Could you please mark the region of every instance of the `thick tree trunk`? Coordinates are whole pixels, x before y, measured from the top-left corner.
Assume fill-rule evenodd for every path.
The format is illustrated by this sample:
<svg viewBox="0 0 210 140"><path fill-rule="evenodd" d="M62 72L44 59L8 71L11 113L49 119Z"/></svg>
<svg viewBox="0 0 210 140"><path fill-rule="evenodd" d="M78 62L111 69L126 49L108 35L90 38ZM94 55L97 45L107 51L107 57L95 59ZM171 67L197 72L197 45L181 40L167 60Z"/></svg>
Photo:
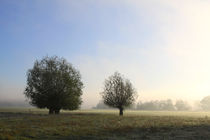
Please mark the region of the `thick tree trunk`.
<svg viewBox="0 0 210 140"><path fill-rule="evenodd" d="M60 112L60 108L59 110L55 110L55 114L59 114Z"/></svg>
<svg viewBox="0 0 210 140"><path fill-rule="evenodd" d="M53 109L49 109L49 114L54 114L54 110Z"/></svg>
<svg viewBox="0 0 210 140"><path fill-rule="evenodd" d="M120 110L119 115L122 116L123 116L123 108L118 109Z"/></svg>

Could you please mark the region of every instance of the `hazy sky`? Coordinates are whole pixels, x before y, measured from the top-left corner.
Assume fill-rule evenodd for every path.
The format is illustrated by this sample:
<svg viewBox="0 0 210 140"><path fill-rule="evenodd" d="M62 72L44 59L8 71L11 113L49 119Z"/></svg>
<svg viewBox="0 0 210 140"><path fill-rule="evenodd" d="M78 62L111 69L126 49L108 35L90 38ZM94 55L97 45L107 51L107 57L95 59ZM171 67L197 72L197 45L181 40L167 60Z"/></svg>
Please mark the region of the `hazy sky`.
<svg viewBox="0 0 210 140"><path fill-rule="evenodd" d="M32 67L35 60L47 55L56 55L65 58L77 68L81 72L83 81L85 86L83 96L83 103L82 107L93 107L100 99L99 93L102 92L104 79L116 71L122 73L125 77L129 78L137 90L139 95L138 100L149 100L173 98L174 99L195 100L199 100L210 94L210 1L206 0L32 0L0 0L0 100L16 99L20 100L24 98L23 92L26 85L26 73L28 69Z"/></svg>

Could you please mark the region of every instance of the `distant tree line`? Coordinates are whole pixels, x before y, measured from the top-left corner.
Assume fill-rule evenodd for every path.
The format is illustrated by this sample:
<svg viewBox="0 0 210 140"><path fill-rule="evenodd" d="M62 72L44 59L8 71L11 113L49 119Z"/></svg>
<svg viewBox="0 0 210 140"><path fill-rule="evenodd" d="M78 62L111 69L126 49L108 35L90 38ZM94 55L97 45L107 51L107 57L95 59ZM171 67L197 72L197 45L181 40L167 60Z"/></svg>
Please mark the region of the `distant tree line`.
<svg viewBox="0 0 210 140"><path fill-rule="evenodd" d="M170 111L176 111L174 110L181 111L185 111L190 110L192 109L191 105L187 102L182 100L177 100L174 104L171 99L167 99L169 100L159 100L153 101L143 102L145 103L141 102L137 103L136 109L139 110L158 110L163 111L165 110Z"/></svg>
<svg viewBox="0 0 210 140"><path fill-rule="evenodd" d="M112 108L104 104L103 101L99 101L99 103L94 107L91 108L93 109L112 109Z"/></svg>
<svg viewBox="0 0 210 140"><path fill-rule="evenodd" d="M25 108L32 107L28 102L22 101L13 101L9 100L5 101L0 100L0 107L12 107L10 108L18 107Z"/></svg>
<svg viewBox="0 0 210 140"><path fill-rule="evenodd" d="M175 110L175 106L173 105L172 100L168 99L169 100L163 100L157 101L159 100L154 101L142 102L137 103L136 108L138 110L172 110L170 111Z"/></svg>
<svg viewBox="0 0 210 140"><path fill-rule="evenodd" d="M139 110L143 110L160 111L192 111L190 110L199 111L210 111L210 96L206 96L201 100L195 103L193 106L186 101L182 100L176 100L174 103L171 99L163 100L156 100L148 101L144 102L140 101L136 104L133 104L126 108L129 108L127 109ZM114 109L104 104L103 101L99 101L99 103L94 107L91 109Z"/></svg>
<svg viewBox="0 0 210 140"><path fill-rule="evenodd" d="M191 105L186 101L181 100L177 100L174 104L171 99L166 99L168 100L156 100L152 101L142 102L141 101L136 104L132 104L132 105L128 107L128 109L143 110L160 111L188 111L192 109ZM103 101L101 101L94 107L92 108L95 109L111 109L111 108L104 104Z"/></svg>
<svg viewBox="0 0 210 140"><path fill-rule="evenodd" d="M210 96L207 96L203 98L200 102L200 104L199 104L204 111L210 111Z"/></svg>

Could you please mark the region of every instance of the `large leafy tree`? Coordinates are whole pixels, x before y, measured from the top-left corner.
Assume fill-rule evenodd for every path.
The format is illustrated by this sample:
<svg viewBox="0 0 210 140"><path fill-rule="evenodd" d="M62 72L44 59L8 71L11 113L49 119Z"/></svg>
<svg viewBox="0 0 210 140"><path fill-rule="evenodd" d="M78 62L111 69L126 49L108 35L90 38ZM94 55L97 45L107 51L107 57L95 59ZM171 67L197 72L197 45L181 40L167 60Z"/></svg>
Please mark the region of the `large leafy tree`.
<svg viewBox="0 0 210 140"><path fill-rule="evenodd" d="M40 61L36 60L32 69L29 69L27 75L27 85L24 93L29 100L31 105L35 106L39 108L45 108L49 109L49 114L59 114L59 113L61 109L72 110L78 109L81 103L81 99L83 84L81 81L81 76L78 70L77 70L69 63L63 58L60 58L56 56L50 57L46 56L41 60Z"/></svg>
<svg viewBox="0 0 210 140"><path fill-rule="evenodd" d="M124 78L120 73L116 72L115 71L114 75L110 76L109 78L105 80L104 89L102 93L101 92L104 103L105 104L109 106L114 108L118 108L119 110L119 115L123 115L123 112L125 108L130 106L131 105L132 105L135 100L136 94L136 92L134 88L129 80Z"/></svg>

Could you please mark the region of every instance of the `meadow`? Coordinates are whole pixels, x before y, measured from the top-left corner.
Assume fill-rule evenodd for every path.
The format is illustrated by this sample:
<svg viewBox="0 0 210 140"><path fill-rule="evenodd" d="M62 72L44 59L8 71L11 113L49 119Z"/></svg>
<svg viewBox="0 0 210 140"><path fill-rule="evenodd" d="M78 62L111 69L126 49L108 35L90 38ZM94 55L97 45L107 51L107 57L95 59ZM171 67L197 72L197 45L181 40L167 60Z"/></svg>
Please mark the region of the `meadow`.
<svg viewBox="0 0 210 140"><path fill-rule="evenodd" d="M154 140L158 139L165 140L177 139L182 140L189 139L193 140L210 139L210 112L188 112L154 111L134 111L128 110L124 112L124 116L118 116L118 110L89 110L67 111L62 111L60 115L48 115L48 110L43 110L31 108L22 109L14 108L0 108L0 140L64 140L70 139L75 140L114 140L121 139L119 140L136 139L149 139Z"/></svg>

